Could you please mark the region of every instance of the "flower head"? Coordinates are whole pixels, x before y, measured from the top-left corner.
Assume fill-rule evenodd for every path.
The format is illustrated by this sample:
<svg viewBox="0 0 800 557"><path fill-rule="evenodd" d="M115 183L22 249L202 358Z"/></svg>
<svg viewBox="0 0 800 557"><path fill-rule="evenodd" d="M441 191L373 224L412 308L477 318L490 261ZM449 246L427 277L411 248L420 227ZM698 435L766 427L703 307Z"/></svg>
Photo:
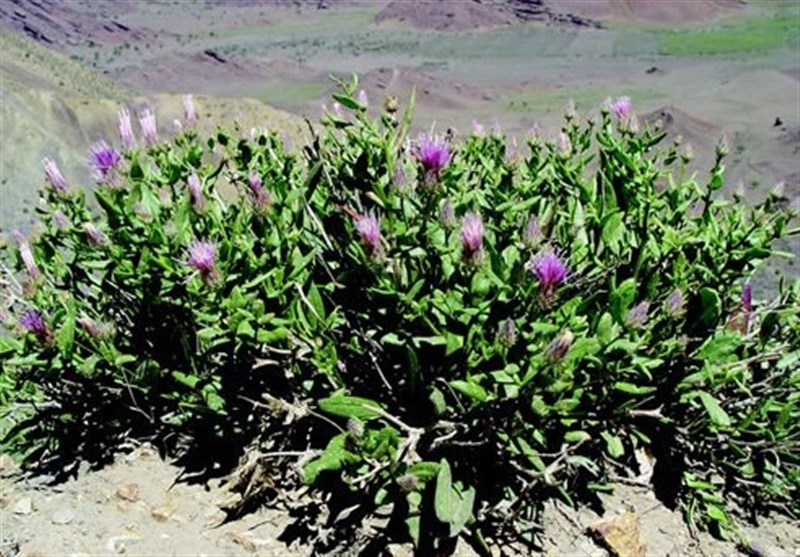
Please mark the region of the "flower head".
<svg viewBox="0 0 800 557"><path fill-rule="evenodd" d="M106 235L98 228L91 222L88 222L83 225L83 229L86 236L89 242L95 246L102 246L108 244L108 239Z"/></svg>
<svg viewBox="0 0 800 557"><path fill-rule="evenodd" d="M568 272L566 264L552 251L546 251L535 257L531 263L530 268L537 279L540 289L544 291L551 291L565 282L567 278Z"/></svg>
<svg viewBox="0 0 800 557"><path fill-rule="evenodd" d="M411 473L407 473L402 475L397 479L397 483L404 492L409 492L413 491L418 487L419 483L417 476Z"/></svg>
<svg viewBox="0 0 800 557"><path fill-rule="evenodd" d="M98 183L107 182L109 178L113 178L115 170L122 160L118 151L103 140L92 146L89 162L92 168L95 179Z"/></svg>
<svg viewBox="0 0 800 557"><path fill-rule="evenodd" d="M135 144L135 138L132 127L130 112L125 108L121 108L118 113L118 118L119 122L118 126L121 142L124 149L131 149Z"/></svg>
<svg viewBox="0 0 800 557"><path fill-rule="evenodd" d="M570 348L574 338L573 334L567 330L558 335L557 337L552 340L547 349L545 354L548 361L555 363L563 361Z"/></svg>
<svg viewBox="0 0 800 557"><path fill-rule="evenodd" d="M184 113L184 117L186 122L190 124L196 122L197 118L193 95L188 94L183 96L182 101Z"/></svg>
<svg viewBox="0 0 800 557"><path fill-rule="evenodd" d="M630 98L626 96L622 96L613 101L609 101L609 108L619 120L624 120L628 118L631 113L632 105Z"/></svg>
<svg viewBox="0 0 800 557"><path fill-rule="evenodd" d="M52 220L56 227L60 230L64 230L69 228L70 223L69 219L65 213L60 210L56 210L52 215Z"/></svg>
<svg viewBox="0 0 800 557"><path fill-rule="evenodd" d="M69 188L69 185L61 173L56 163L51 158L44 158L43 163L47 179L50 183L54 191L59 194L63 194L67 192Z"/></svg>
<svg viewBox="0 0 800 557"><path fill-rule="evenodd" d="M682 315L685 311L685 301L683 293L680 288L676 288L670 294L665 303L666 310L670 316L675 317Z"/></svg>
<svg viewBox="0 0 800 557"><path fill-rule="evenodd" d="M368 109L369 103L368 96L365 90L361 89L358 94L358 96L357 100L364 110Z"/></svg>
<svg viewBox="0 0 800 557"><path fill-rule="evenodd" d="M39 277L40 273L30 246L24 235L18 230L13 230L12 235L18 246L20 257L28 275L31 279L35 279Z"/></svg>
<svg viewBox="0 0 800 557"><path fill-rule="evenodd" d="M750 283L746 283L743 288L741 299L742 310L748 318L752 313L752 287Z"/></svg>
<svg viewBox="0 0 800 557"><path fill-rule="evenodd" d="M23 313L19 320L19 325L27 331L37 335L44 334L47 330L47 326L40 312L34 309L29 309Z"/></svg>
<svg viewBox="0 0 800 557"><path fill-rule="evenodd" d="M140 126L145 140L148 146L152 146L158 141L155 115L149 108L145 108L140 112L139 117Z"/></svg>
<svg viewBox="0 0 800 557"><path fill-rule="evenodd" d="M206 241L196 241L189 246L187 264L196 270L205 281L208 282L213 279L216 273L216 247L213 243Z"/></svg>
<svg viewBox="0 0 800 557"><path fill-rule="evenodd" d="M535 216L531 216L526 225L523 235L523 243L529 247L535 247L542 241L543 237L539 221Z"/></svg>
<svg viewBox="0 0 800 557"><path fill-rule="evenodd" d="M270 201L269 193L263 187L262 179L256 174L250 174L248 178L248 185L251 198L256 208L263 209L269 205Z"/></svg>
<svg viewBox="0 0 800 557"><path fill-rule="evenodd" d="M193 172L188 178L187 181L191 204L198 211L202 211L205 207L205 199L200 181L196 173Z"/></svg>
<svg viewBox="0 0 800 557"><path fill-rule="evenodd" d="M556 139L556 147L559 154L564 157L568 157L572 152L572 143L569 136L565 132L561 131L558 135Z"/></svg>
<svg viewBox="0 0 800 557"><path fill-rule="evenodd" d="M427 177L434 178L438 178L440 173L450 160L451 156L447 142L440 136L433 136L429 134L421 134L418 139L416 144L413 149L412 153L424 170Z"/></svg>
<svg viewBox="0 0 800 557"><path fill-rule="evenodd" d="M460 236L463 254L466 259L473 262L477 262L481 257L483 253L483 244L484 228L481 216L477 213L467 213L463 219L462 228Z"/></svg>
<svg viewBox="0 0 800 557"><path fill-rule="evenodd" d="M485 128L481 123L476 120L472 120L472 134L481 137L485 135Z"/></svg>
<svg viewBox="0 0 800 557"><path fill-rule="evenodd" d="M362 242L370 256L374 258L379 256L381 252L381 240L379 219L374 213L370 212L365 215L360 215L357 217L355 227L361 238Z"/></svg>
<svg viewBox="0 0 800 557"><path fill-rule="evenodd" d="M456 219L455 210L453 205L451 201L447 198L442 206L439 215L439 220L442 225L447 228L453 228L456 224Z"/></svg>
<svg viewBox="0 0 800 557"><path fill-rule="evenodd" d="M498 327L497 339L500 344L506 347L510 347L515 343L517 336L516 328L514 322L511 318L507 318L500 323Z"/></svg>
<svg viewBox="0 0 800 557"><path fill-rule="evenodd" d="M627 325L632 328L638 329L644 326L648 318L649 306L650 305L648 301L642 301L627 312L625 319Z"/></svg>

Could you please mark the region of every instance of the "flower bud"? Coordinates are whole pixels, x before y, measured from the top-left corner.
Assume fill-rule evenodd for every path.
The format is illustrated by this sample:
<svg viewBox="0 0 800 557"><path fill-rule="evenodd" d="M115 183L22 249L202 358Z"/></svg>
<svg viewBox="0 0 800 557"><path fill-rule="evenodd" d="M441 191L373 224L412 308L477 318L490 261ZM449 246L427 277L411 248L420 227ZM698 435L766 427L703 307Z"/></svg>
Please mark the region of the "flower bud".
<svg viewBox="0 0 800 557"><path fill-rule="evenodd" d="M570 348L574 338L572 333L567 330L558 335L549 345L546 351L546 359L552 363L557 363L563 361Z"/></svg>

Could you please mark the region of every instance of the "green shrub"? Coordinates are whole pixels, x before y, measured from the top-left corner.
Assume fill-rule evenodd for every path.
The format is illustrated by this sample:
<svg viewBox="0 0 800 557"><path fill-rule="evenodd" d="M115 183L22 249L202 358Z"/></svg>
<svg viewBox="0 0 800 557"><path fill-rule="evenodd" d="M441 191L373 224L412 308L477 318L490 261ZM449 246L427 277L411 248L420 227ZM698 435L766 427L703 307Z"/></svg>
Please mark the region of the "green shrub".
<svg viewBox="0 0 800 557"><path fill-rule="evenodd" d="M659 146L665 134L639 126L623 99L605 108L594 122L569 113L556 142L530 136L526 151L512 149L500 133L465 138L407 137L412 105L401 119L391 99L375 121L354 83L347 84L302 153L287 153L274 133L242 139L221 129L204 143L191 128L170 141L127 151L93 192L102 211L96 219L77 191L44 190L43 232L30 246L20 237L17 250L8 250L18 274L29 270L10 310L22 319L17 337L3 339L4 374L18 385L17 403L33 402L33 410L9 432L4 441L40 463L85 458L101 461L123 437L152 437L166 449L231 466L248 446L250 459L239 469L240 513L266 497L278 498L301 479L326 494L327 518L299 520L319 549L346 538L366 551L393 540L411 539L423 555L450 549L460 535L479 547L511 540L536 544L538 512L549 495L574 503L609 487L610 476L637 474L637 456L655 455L654 487L662 499L683 509L689 521L725 536L737 533L732 509L799 511L800 282L784 287L773 302L753 303L747 281L776 238L795 233L776 196L751 209L719 198L727 149L721 142L709 179L702 184L685 172L690 153L679 145ZM376 525L368 536L360 524L369 516Z"/></svg>

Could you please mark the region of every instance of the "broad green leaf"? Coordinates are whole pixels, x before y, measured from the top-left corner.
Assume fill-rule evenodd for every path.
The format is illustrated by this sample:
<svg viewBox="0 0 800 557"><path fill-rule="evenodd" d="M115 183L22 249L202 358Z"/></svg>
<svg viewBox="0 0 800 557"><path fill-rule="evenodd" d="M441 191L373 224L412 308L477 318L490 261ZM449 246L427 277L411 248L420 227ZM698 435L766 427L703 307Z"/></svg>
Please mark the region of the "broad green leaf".
<svg viewBox="0 0 800 557"><path fill-rule="evenodd" d="M629 278L621 283L611 294L610 299L610 309L613 316L619 323L623 323L627 312L636 295L636 282L634 278Z"/></svg>
<svg viewBox="0 0 800 557"><path fill-rule="evenodd" d="M698 391L696 394L700 399L702 403L709 415L713 423L718 426L727 427L731 425L731 420L715 398L709 393L702 391Z"/></svg>
<svg viewBox="0 0 800 557"><path fill-rule="evenodd" d="M604 431L600 434L606 442L606 449L609 455L613 458L618 458L624 455L625 450L621 439L617 436Z"/></svg>
<svg viewBox="0 0 800 557"><path fill-rule="evenodd" d="M486 401L489 396L486 390L479 385L471 381L453 380L449 384L457 391L477 401L482 402Z"/></svg>
<svg viewBox="0 0 800 557"><path fill-rule="evenodd" d="M638 395L644 395L654 392L658 389L655 387L640 386L629 382L619 381L614 384L615 389L629 394Z"/></svg>
<svg viewBox="0 0 800 557"><path fill-rule="evenodd" d="M348 418L352 417L367 420L379 417L375 409L383 410L381 405L369 399L353 396L337 394L318 401L319 407L327 413Z"/></svg>
<svg viewBox="0 0 800 557"><path fill-rule="evenodd" d="M344 464L357 461L358 457L345 449L345 445L346 433L341 433L331 439L323 453L315 459L308 462L303 469L303 481L308 484L313 484L321 472L326 471L335 471L341 469Z"/></svg>

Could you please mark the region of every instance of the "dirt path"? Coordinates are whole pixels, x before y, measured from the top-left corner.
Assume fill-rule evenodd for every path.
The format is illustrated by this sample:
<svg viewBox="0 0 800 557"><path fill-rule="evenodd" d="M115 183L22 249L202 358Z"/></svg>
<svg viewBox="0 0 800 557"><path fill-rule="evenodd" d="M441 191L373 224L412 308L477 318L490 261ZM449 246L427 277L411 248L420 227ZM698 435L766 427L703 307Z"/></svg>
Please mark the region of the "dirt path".
<svg viewBox="0 0 800 557"><path fill-rule="evenodd" d="M228 496L216 483L205 486L174 483L181 470L163 461L151 448L141 447L100 471L82 474L76 479L55 487L39 487L33 482L18 481L7 469L0 493L0 557L23 556L29 557L123 555L154 556L239 556L288 557L310 555L309 548L287 546L278 539L290 520L286 514L272 510L264 510L220 526L223 515L216 505ZM586 528L605 519L624 526L632 540L628 545L632 556L725 556L738 554L734 546L703 535L693 538L679 516L656 501L648 490L620 485L614 495L604 496L605 514L601 517L587 509L577 511L555 504L549 504L543 518L545 529L545 555L558 556L604 557L610 554L586 534ZM800 526L782 517L774 517L757 528L748 528L747 533L758 543L754 550L773 557L800 557ZM388 550L388 555L411 556L408 547L397 546ZM475 555L462 543L456 552L459 557Z"/></svg>

